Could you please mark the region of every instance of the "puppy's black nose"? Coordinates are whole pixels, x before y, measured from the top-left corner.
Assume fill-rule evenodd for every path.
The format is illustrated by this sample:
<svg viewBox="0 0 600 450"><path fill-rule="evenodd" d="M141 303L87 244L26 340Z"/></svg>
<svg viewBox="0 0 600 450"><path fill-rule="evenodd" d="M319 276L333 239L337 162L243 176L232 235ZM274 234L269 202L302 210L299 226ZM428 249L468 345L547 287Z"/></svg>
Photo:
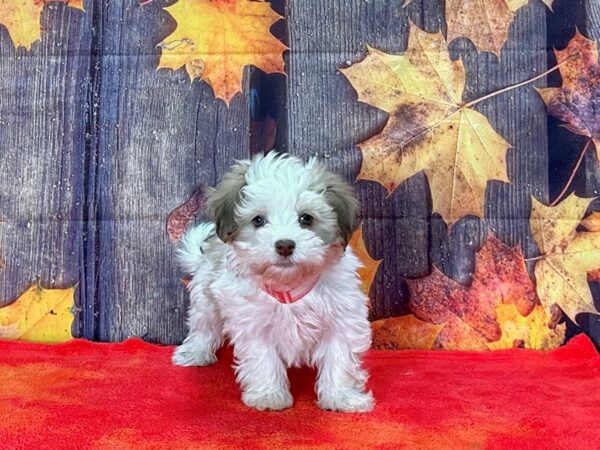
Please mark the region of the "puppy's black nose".
<svg viewBox="0 0 600 450"><path fill-rule="evenodd" d="M276 241L275 246L277 253L285 257L292 255L295 248L295 242L291 240L287 239L283 239L285 240L280 240Z"/></svg>

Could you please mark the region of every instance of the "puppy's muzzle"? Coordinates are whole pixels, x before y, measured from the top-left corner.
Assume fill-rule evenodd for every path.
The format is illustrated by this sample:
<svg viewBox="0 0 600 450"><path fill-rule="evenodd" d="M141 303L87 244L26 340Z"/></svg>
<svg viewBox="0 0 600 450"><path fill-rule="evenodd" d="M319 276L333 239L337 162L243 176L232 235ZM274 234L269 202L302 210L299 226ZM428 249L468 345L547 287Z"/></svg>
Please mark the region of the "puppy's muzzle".
<svg viewBox="0 0 600 450"><path fill-rule="evenodd" d="M275 242L275 248L278 254L282 256L287 257L293 254L295 247L295 242L291 240L287 239L282 239L284 240L279 240Z"/></svg>

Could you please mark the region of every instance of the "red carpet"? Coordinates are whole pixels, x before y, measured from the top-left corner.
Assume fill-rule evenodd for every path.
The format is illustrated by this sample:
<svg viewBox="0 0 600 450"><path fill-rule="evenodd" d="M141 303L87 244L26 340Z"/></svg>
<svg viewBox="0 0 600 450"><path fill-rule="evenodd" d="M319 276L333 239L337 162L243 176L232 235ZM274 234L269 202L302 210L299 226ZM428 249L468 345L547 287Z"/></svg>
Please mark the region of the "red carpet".
<svg viewBox="0 0 600 450"><path fill-rule="evenodd" d="M397 449L600 449L600 359L588 338L580 335L563 348L548 353L514 350L491 353L466 353L411 351L395 352L374 351L369 354L368 365L372 374L370 383L378 402L375 412L364 415L351 415L320 411L315 405L313 385L314 374L307 370L292 370L291 377L296 403L292 409L278 413L254 412L241 404L231 368L231 353L225 351L218 365L208 368L178 368L169 363L171 348L150 345L136 339L120 344L101 344L79 341L57 346L22 343L0 342L0 449L228 449L309 448L313 449L374 448Z"/></svg>

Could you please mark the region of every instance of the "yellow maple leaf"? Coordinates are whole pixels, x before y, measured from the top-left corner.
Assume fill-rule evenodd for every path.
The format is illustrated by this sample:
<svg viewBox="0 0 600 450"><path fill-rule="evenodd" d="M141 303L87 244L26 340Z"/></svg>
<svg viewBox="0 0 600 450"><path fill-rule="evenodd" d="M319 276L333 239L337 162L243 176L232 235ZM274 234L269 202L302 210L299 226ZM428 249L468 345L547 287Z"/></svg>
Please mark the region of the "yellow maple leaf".
<svg viewBox="0 0 600 450"><path fill-rule="evenodd" d="M46 3L57 2L65 3L72 7L83 10L83 0L14 0L0 2L0 23L6 27L16 48L21 46L29 50L34 41L41 39L41 29L40 22L42 9Z"/></svg>
<svg viewBox="0 0 600 450"><path fill-rule="evenodd" d="M566 324L559 324L553 329L548 328L547 324L549 319L542 306L538 305L526 316L522 316L513 304L499 304L496 308L496 316L502 330L502 338L496 341L486 343L487 347L492 350L507 349L515 346L515 341L519 341L524 348L545 350L557 348L564 342L566 328Z"/></svg>
<svg viewBox="0 0 600 450"><path fill-rule="evenodd" d="M465 37L472 41L478 51L484 51L491 52L498 56L508 37L509 28L516 16L517 10L526 5L529 0L445 0L445 14L447 25L448 42L460 37ZM541 0L551 11L553 0Z"/></svg>
<svg viewBox="0 0 600 450"><path fill-rule="evenodd" d="M16 301L0 310L0 339L10 339L40 342L64 342L72 339L71 328L73 320L74 296L75 288L61 289L45 289L38 285L33 285L22 294Z"/></svg>
<svg viewBox="0 0 600 450"><path fill-rule="evenodd" d="M252 65L267 73L284 73L283 52L288 48L270 33L271 26L283 17L272 10L270 4L266 2L243 0L180 0L176 3L165 8L177 22L177 29L160 44L162 52L158 68L169 68L175 70L185 66L191 79L199 78L209 83L212 87L215 97L223 99L228 105L235 93L241 92L244 66Z"/></svg>
<svg viewBox="0 0 600 450"><path fill-rule="evenodd" d="M532 208L530 216L530 224L532 235L540 250L544 254L550 252L553 248L574 236L576 229L589 205L593 199L589 198L581 198L572 194L555 207L546 206L532 197Z"/></svg>
<svg viewBox="0 0 600 450"><path fill-rule="evenodd" d="M363 239L362 228L360 227L354 232L348 246L350 246L363 265L358 271L359 277L361 278L363 291L368 295L373 281L381 261L372 259L367 250Z"/></svg>
<svg viewBox="0 0 600 450"><path fill-rule="evenodd" d="M438 335L444 326L443 324L434 324L417 319L413 314L408 315L378 320L371 323L373 335L373 348L378 349L431 349Z"/></svg>
<svg viewBox="0 0 600 450"><path fill-rule="evenodd" d="M525 5L529 0L446 0L446 20L448 28L448 42L460 37L465 37L471 40L478 50L492 52L499 57L501 49L507 40L509 27L514 20L516 10Z"/></svg>
<svg viewBox="0 0 600 450"><path fill-rule="evenodd" d="M506 151L511 145L495 132L485 116L463 104L462 97L465 84L465 71L461 60L451 61L442 33L429 34L411 24L408 47L402 55L390 55L371 48L363 61L341 70L357 92L359 100L389 113L389 119L381 133L359 144L364 159L358 178L380 182L390 193L400 184L421 170L426 174L431 191L433 211L439 213L450 226L464 215L483 216L484 193L489 179L508 181L506 173Z"/></svg>
<svg viewBox="0 0 600 450"><path fill-rule="evenodd" d="M555 303L574 323L578 313L597 313L588 283L588 273L600 269L600 231L575 231L592 199L579 199L572 193L567 199L554 207L547 207L533 199L530 224L534 238L542 254L536 262L535 269L537 284L537 292L541 303L548 315L552 314L551 308Z"/></svg>

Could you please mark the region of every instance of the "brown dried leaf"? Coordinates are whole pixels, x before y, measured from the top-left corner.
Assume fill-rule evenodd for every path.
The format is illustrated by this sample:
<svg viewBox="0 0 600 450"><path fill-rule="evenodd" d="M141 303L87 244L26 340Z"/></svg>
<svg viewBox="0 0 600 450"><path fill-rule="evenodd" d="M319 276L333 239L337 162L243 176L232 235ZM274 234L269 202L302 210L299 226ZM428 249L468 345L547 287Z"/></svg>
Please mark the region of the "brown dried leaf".
<svg viewBox="0 0 600 450"><path fill-rule="evenodd" d="M185 202L170 213L167 219L166 228L170 241L178 241L184 233L188 226L193 220L195 216L202 207L205 199L203 188L199 187Z"/></svg>
<svg viewBox="0 0 600 450"><path fill-rule="evenodd" d="M564 50L554 50L562 78L562 86L558 88L554 87L537 89L547 106L548 112L566 123L566 128L575 133L591 138L596 148L598 162L600 159L600 66L598 60L598 49L595 41L588 39L577 31L575 35Z"/></svg>
<svg viewBox="0 0 600 450"><path fill-rule="evenodd" d="M410 293L408 306L417 318L432 323L445 325L437 339L435 347L444 349L483 350L487 348L486 343L501 339L502 331L496 319L496 307L500 304L511 304L523 315L529 314L537 302L535 287L527 273L521 250L517 248L510 248L493 236L489 236L476 256L476 265L472 284L468 287L461 285L434 268L432 274L421 279L407 280Z"/></svg>
<svg viewBox="0 0 600 450"><path fill-rule="evenodd" d="M420 349L431 349L438 335L443 327L443 325L437 325L422 321L411 315L396 317L378 320L371 323L371 327L373 332L373 348L385 350Z"/></svg>

